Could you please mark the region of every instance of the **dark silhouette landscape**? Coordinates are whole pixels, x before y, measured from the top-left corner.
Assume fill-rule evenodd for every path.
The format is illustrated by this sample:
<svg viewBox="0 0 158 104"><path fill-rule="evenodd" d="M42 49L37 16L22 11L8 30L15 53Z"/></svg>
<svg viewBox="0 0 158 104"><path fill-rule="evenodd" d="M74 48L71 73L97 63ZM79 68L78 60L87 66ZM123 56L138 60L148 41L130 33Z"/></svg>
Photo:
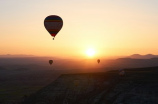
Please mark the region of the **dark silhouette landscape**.
<svg viewBox="0 0 158 104"><path fill-rule="evenodd" d="M145 58L149 55L141 56L142 59L138 59L140 55L134 55L116 59L102 59L99 65L95 59L84 59L80 60L70 59L63 59L52 57L39 57L35 56L23 57L22 56L16 57L11 56L11 57L6 56L0 57L0 80L1 84L0 89L1 89L0 100L2 104L7 103L5 102L11 103L16 102L28 104L34 104L40 101L38 100L30 100L44 91L45 87L52 83L54 87L54 82L57 87L64 87L60 85L67 82L72 84L74 80L87 80L91 75L93 80L101 80L102 78L100 74L105 77L103 82L109 83L113 84L107 86L117 86L113 83L126 83L130 83L130 81L140 80L149 81L151 79L143 79L146 75L149 76L157 74L158 59L156 54L151 57ZM99 92L105 90L111 89L112 88L103 86L102 90L94 91L89 89L93 85L87 85L83 83L82 86L88 86L84 89L90 90L84 93L75 95L76 97L67 102L74 104L75 101L79 101L76 99L82 99L78 96L85 96L88 94L93 92L92 96L98 96ZM125 69L125 77L121 80L118 81L118 69ZM59 94L59 99L70 99L63 96L69 96L65 95L61 96L60 94L68 94L67 89L71 86L64 85L65 90ZM92 102L92 99L90 96L86 98L81 100L79 104L87 99L89 103ZM57 99L52 100L48 103L45 104L49 104L51 101L53 104L57 104ZM49 59L55 59L51 66L48 62ZM38 97L42 100L39 102L43 102L44 99L48 101L47 99ZM134 56L139 56L138 58L130 58ZM25 96L29 97L28 100L24 99ZM52 98L57 97L57 95L53 95ZM52 94L56 92L56 90L53 90ZM61 81L62 78L67 81ZM60 84L56 83L58 79ZM65 101L61 101L59 104L61 104ZM52 86L50 89L55 89ZM115 74L106 74L109 73L114 73ZM101 102L103 99L97 101ZM70 96L74 96L71 93ZM146 72L150 72L150 75L148 73ZM136 83L135 81L131 83ZM48 93L50 91L47 89ZM76 93L73 91L74 95ZM108 104L113 104L112 102ZM99 75L96 73L100 73ZM140 74L141 72L141 76L139 76ZM151 76L154 78L155 76Z"/></svg>
<svg viewBox="0 0 158 104"><path fill-rule="evenodd" d="M1 15L0 24L0 104L158 104L158 40L158 0L0 0L0 11Z"/></svg>

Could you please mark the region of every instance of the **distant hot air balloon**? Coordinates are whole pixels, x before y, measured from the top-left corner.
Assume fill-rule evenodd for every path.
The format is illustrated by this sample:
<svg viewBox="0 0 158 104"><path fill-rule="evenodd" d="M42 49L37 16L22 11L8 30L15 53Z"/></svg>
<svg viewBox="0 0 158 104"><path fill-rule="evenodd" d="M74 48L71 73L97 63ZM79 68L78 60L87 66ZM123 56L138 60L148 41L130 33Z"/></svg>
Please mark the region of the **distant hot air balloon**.
<svg viewBox="0 0 158 104"><path fill-rule="evenodd" d="M123 76L125 73L126 72L122 69L121 69L118 71L120 76Z"/></svg>
<svg viewBox="0 0 158 104"><path fill-rule="evenodd" d="M47 16L44 21L44 25L46 29L50 34L51 36L55 37L57 34L61 29L63 25L63 21L59 16L55 15L49 15L51 16ZM54 41L54 38L53 39Z"/></svg>
<svg viewBox="0 0 158 104"><path fill-rule="evenodd" d="M100 59L97 60L98 64L100 63Z"/></svg>
<svg viewBox="0 0 158 104"><path fill-rule="evenodd" d="M53 62L53 60L49 60L49 61L50 66Z"/></svg>

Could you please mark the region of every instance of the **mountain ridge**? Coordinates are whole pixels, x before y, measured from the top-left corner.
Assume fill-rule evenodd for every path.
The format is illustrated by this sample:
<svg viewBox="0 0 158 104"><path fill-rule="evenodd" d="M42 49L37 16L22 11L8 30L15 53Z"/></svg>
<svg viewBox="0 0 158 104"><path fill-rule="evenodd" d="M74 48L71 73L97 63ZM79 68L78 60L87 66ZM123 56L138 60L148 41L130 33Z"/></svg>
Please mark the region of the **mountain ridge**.
<svg viewBox="0 0 158 104"><path fill-rule="evenodd" d="M158 91L157 86L158 88L158 66L155 67L141 68L125 69L125 75L121 77L118 75L118 71L117 70L101 73L87 73L81 74L83 73L73 74L64 74L59 77L55 81L51 83L47 86L33 94L25 100L22 104L52 104L50 103L57 104L104 104L102 103L111 104L149 104L149 102L153 102L155 104L158 102L158 95L152 92L156 92Z"/></svg>
<svg viewBox="0 0 158 104"><path fill-rule="evenodd" d="M154 58L158 58L158 55L149 54L143 55L138 54L134 54L126 57L129 57L127 58L140 59L147 59Z"/></svg>

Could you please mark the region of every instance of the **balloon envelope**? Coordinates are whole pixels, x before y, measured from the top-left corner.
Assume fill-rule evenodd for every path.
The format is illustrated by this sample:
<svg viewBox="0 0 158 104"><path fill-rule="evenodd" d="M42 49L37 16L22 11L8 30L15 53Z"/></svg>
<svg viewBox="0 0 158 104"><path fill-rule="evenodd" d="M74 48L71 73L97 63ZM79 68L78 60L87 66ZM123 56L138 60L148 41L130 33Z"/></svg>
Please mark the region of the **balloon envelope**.
<svg viewBox="0 0 158 104"><path fill-rule="evenodd" d="M97 60L98 64L100 63L100 59Z"/></svg>
<svg viewBox="0 0 158 104"><path fill-rule="evenodd" d="M122 69L121 69L118 71L120 76L123 76L125 73L126 72Z"/></svg>
<svg viewBox="0 0 158 104"><path fill-rule="evenodd" d="M51 36L55 37L57 34L61 29L63 25L63 21L59 16L55 15L49 15L51 16L47 16L44 21L44 25L46 29L50 34Z"/></svg>
<svg viewBox="0 0 158 104"><path fill-rule="evenodd" d="M49 61L50 66L53 62L53 60L49 60Z"/></svg>

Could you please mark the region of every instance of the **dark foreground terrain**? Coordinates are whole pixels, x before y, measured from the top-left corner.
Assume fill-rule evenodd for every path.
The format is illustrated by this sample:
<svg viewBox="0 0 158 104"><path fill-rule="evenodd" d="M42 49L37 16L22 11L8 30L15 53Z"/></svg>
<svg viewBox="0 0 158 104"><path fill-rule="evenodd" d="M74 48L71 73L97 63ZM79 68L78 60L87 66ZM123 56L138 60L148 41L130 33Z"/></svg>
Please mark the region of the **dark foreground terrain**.
<svg viewBox="0 0 158 104"><path fill-rule="evenodd" d="M22 104L158 104L158 67L147 67L149 68L125 69L126 74L122 77L119 76L117 70L104 73L90 73L84 74L86 73L76 74L63 74L57 79L52 83L42 89L31 95L22 102Z"/></svg>

